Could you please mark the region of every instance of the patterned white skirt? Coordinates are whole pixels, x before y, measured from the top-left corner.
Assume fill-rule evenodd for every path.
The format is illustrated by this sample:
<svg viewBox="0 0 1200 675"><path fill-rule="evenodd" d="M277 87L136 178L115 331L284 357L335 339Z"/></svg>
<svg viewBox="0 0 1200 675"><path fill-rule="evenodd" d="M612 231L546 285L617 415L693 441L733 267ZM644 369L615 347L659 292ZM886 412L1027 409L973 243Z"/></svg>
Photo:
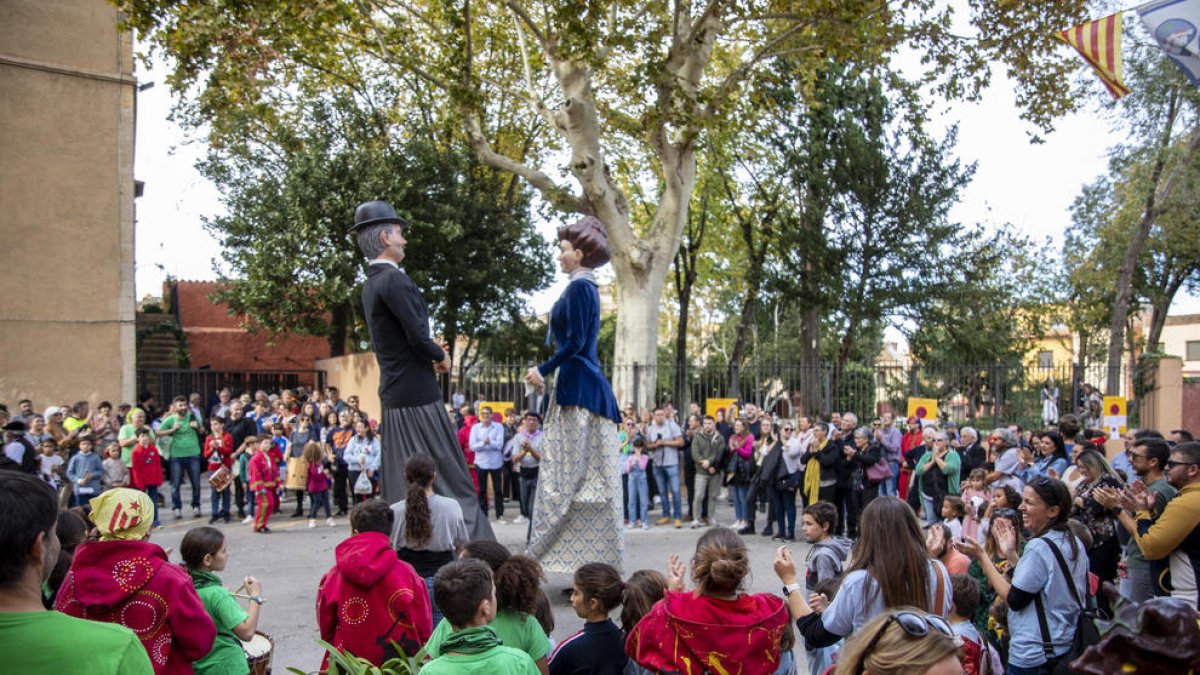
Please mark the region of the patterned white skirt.
<svg viewBox="0 0 1200 675"><path fill-rule="evenodd" d="M617 428L613 422L579 406L561 407L554 404L547 415L528 552L539 560L546 572L571 574L586 562L602 562L610 564L623 574L624 531L622 525L621 487L619 473Z"/></svg>

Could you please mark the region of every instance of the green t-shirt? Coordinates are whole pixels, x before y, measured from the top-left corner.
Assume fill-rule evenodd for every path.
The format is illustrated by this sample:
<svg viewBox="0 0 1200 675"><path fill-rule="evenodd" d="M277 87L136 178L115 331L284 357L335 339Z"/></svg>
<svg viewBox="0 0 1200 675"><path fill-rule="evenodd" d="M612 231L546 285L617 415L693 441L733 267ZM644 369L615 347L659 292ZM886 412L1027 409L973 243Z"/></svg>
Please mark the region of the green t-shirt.
<svg viewBox="0 0 1200 675"><path fill-rule="evenodd" d="M170 454L171 459L198 456L202 453L198 436L195 429L191 428L190 423L194 418L188 413L181 418L172 413L163 419L159 427L160 430L168 430L179 427L178 431L171 435Z"/></svg>
<svg viewBox="0 0 1200 675"><path fill-rule="evenodd" d="M535 661L547 656L550 650L550 642L534 616L501 608L490 624L500 638L502 645L520 650L527 654ZM435 628L424 648L431 658L439 656L441 644L454 630L444 617Z"/></svg>
<svg viewBox="0 0 1200 675"><path fill-rule="evenodd" d="M220 580L214 575L194 570L189 570L197 589L197 593L208 613L212 619L217 631L212 650L204 657L193 663L195 674L200 675L208 673L215 675L244 675L249 673L248 662L240 640L231 630L235 627L247 620L248 614L237 602L231 593L221 585Z"/></svg>
<svg viewBox="0 0 1200 675"><path fill-rule="evenodd" d="M125 424L120 429L118 433L118 442L124 441L130 439L136 438L136 427L132 424ZM127 468L132 468L132 451L136 443L135 444L121 447L121 458Z"/></svg>
<svg viewBox="0 0 1200 675"><path fill-rule="evenodd" d="M525 652L505 646L498 646L484 652L473 654L449 654L438 657L424 665L421 670L421 675L539 675L540 672L532 659Z"/></svg>
<svg viewBox="0 0 1200 675"><path fill-rule="evenodd" d="M0 613L0 664L5 672L27 675L70 673L87 673L91 675L153 675L154 671L146 651L133 632L123 626L80 619L54 611Z"/></svg>

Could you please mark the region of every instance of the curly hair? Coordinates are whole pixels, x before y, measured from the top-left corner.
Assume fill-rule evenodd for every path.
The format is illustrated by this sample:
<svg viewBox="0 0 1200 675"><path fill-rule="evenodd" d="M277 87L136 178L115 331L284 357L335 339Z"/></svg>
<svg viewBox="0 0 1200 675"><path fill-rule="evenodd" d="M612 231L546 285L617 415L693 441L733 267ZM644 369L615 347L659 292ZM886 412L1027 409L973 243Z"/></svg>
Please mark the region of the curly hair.
<svg viewBox="0 0 1200 675"><path fill-rule="evenodd" d="M425 492L433 482L436 466L432 458L427 455L414 455L407 460L405 467L405 477L407 484L407 493L405 505L404 537L409 546L420 547L432 538L432 524L428 497Z"/></svg>
<svg viewBox="0 0 1200 675"><path fill-rule="evenodd" d="M502 564L496 572L495 580L496 586L497 604L499 608L532 615L536 612L539 595L542 593L541 584L544 580L544 575L540 564L536 559L522 554L512 556Z"/></svg>
<svg viewBox="0 0 1200 675"><path fill-rule="evenodd" d="M744 542L732 529L719 527L706 532L698 541L693 560L693 577L701 594L710 595L725 595L735 592L749 574L750 570L748 550Z"/></svg>

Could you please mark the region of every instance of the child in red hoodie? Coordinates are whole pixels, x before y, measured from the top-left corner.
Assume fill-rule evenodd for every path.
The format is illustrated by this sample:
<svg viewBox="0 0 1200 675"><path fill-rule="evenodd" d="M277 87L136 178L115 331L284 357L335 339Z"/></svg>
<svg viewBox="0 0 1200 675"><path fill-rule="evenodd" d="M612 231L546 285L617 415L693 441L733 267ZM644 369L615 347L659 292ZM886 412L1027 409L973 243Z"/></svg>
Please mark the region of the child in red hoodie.
<svg viewBox="0 0 1200 675"><path fill-rule="evenodd" d="M380 499L370 499L355 506L349 515L353 535L336 547L336 563L319 582L317 604L317 619L322 639L378 666L398 654L390 643L395 642L406 655L414 655L432 634L430 602L425 582L409 564L398 559L389 539L394 517L392 509ZM321 669L327 668L329 659L327 654Z"/></svg>
<svg viewBox="0 0 1200 675"><path fill-rule="evenodd" d="M149 655L156 675L193 673L192 663L208 654L214 643L216 630L187 573L178 565L170 564L162 548L148 541L151 522L146 516L154 507L148 494L127 488L115 488L91 500L91 518L101 534L99 541L83 544L76 551L70 569L57 595L55 608L62 613L79 618L123 625L135 632Z"/></svg>
<svg viewBox="0 0 1200 675"><path fill-rule="evenodd" d="M224 466L227 471L232 472L234 449L232 435L225 430L225 420L220 417L214 417L210 422L212 433L206 438L203 450L203 455L208 461L208 469L209 473L217 472ZM214 484L210 487L212 504L210 524L214 523L223 518L226 523L231 522L230 509L232 481L219 492Z"/></svg>
<svg viewBox="0 0 1200 675"><path fill-rule="evenodd" d="M255 511L254 532L270 533L267 525L269 517L278 507L278 497L276 490L278 483L278 475L277 465L269 454L275 447L272 437L266 436L258 441L257 449L249 461L248 472L250 490L258 497Z"/></svg>
<svg viewBox="0 0 1200 675"><path fill-rule="evenodd" d="M143 491L149 496L154 509L153 520L153 527L160 527L160 522L157 509L157 500L158 488L163 482L162 462L160 453L153 442L152 431L147 427L142 427L136 430L136 444L131 454L130 479L132 488Z"/></svg>

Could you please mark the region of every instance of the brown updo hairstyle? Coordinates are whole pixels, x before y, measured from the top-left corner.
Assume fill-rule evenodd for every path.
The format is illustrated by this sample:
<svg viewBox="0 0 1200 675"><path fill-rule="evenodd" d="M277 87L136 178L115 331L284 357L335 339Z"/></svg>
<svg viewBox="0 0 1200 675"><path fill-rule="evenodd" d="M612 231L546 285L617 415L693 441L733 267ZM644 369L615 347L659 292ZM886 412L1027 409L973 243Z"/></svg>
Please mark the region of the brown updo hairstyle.
<svg viewBox="0 0 1200 675"><path fill-rule="evenodd" d="M405 504L404 536L407 544L412 547L419 547L427 543L432 538L432 529L431 514L426 489L433 483L436 466L432 458L427 455L419 454L409 458L405 465L405 478L408 488Z"/></svg>
<svg viewBox="0 0 1200 675"><path fill-rule="evenodd" d="M561 226L557 232L558 240L570 242L572 247L582 253L581 265L594 270L610 262L611 255L604 226L600 220L593 216L585 216L573 224Z"/></svg>
<svg viewBox="0 0 1200 675"><path fill-rule="evenodd" d="M707 595L726 595L736 592L750 571L749 555L745 543L732 529L719 527L708 531L698 541L693 560L693 578L700 593Z"/></svg>

